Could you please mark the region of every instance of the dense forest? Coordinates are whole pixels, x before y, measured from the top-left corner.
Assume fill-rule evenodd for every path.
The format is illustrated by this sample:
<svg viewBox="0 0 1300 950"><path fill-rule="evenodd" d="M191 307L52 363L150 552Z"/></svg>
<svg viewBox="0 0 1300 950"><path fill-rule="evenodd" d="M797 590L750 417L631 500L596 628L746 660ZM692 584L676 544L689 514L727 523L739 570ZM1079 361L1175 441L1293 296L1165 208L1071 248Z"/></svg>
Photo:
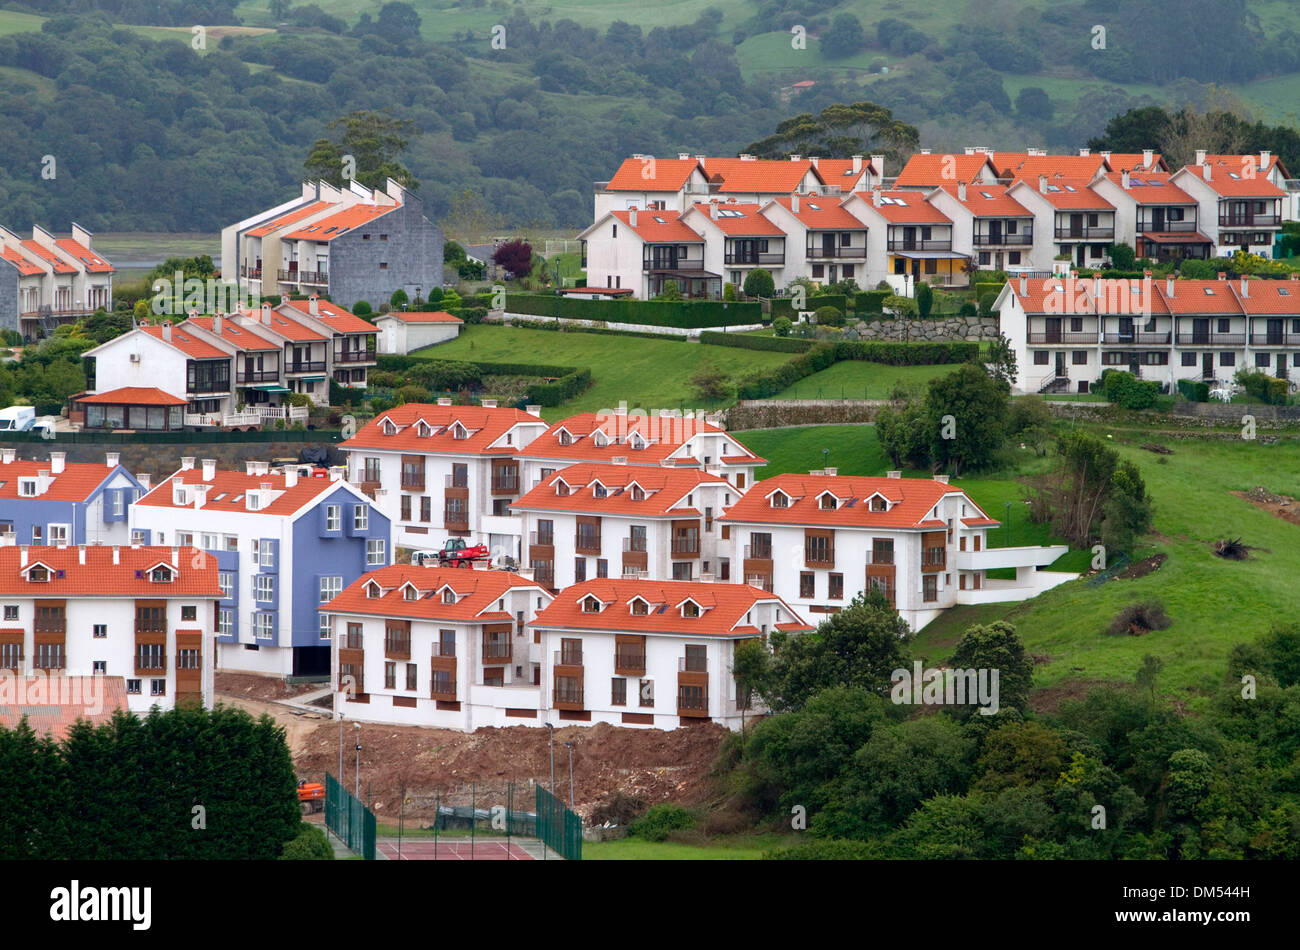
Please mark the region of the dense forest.
<svg viewBox="0 0 1300 950"><path fill-rule="evenodd" d="M834 104L871 100L917 131L917 143L940 150L972 145L1073 149L1102 134L1110 118L1130 110L1163 105L1147 95L1130 95L1120 83L1160 83L1169 102L1203 111L1224 106L1220 84L1300 71L1300 43L1292 31L1263 28L1246 0L1083 0L1031 9L984 3L971 21L927 33L898 12L886 17L857 4L819 0L768 0L737 27L733 0L705 9L693 23L651 28L618 20L601 29L565 19L531 18L503 0L464 4L505 28L499 38L491 29L432 30L413 6L396 1L348 22L315 6L272 0L256 22L276 29L212 33L203 49L192 49L188 23L239 23L230 0L33 0L4 6L47 16L39 32L0 35L0 199L6 226L22 229L37 221L62 229L73 219L98 230L211 230L286 197L304 173L304 162L333 119L361 110L384 110L409 123L410 145L404 158L434 219L473 207L506 227L578 227L589 220L592 182L607 178L628 153L735 153L800 113L816 114ZM819 45L820 55L796 74L817 84L791 98L788 74L759 70L746 77L737 53L747 39L803 27ZM1059 85L1015 87L1004 80L1040 73L1105 79L1104 94L1062 99ZM179 26L175 39L155 39L124 24ZM1111 24L1099 41L1096 25Z"/></svg>

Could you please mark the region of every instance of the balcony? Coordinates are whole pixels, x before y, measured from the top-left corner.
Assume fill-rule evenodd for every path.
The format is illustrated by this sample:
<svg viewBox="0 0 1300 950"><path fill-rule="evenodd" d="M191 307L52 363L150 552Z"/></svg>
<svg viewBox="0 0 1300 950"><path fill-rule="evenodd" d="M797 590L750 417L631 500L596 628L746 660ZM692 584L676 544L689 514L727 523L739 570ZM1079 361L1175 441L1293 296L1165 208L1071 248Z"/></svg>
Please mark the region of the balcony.
<svg viewBox="0 0 1300 950"><path fill-rule="evenodd" d="M921 561L921 571L925 573L935 573L944 571L946 568L946 549L940 548L936 549L928 549L923 555Z"/></svg>
<svg viewBox="0 0 1300 950"><path fill-rule="evenodd" d="M261 266L255 266L243 265L240 269L240 276L245 278L254 279L260 279L262 276L262 270Z"/></svg>
<svg viewBox="0 0 1300 950"><path fill-rule="evenodd" d="M66 668L66 656L63 649L47 651L40 650L39 645L33 663L33 668L43 670L61 670Z"/></svg>
<svg viewBox="0 0 1300 950"><path fill-rule="evenodd" d="M1246 333L1224 333L1206 332L1177 333L1175 342L1179 345L1232 346L1245 346L1246 338Z"/></svg>
<svg viewBox="0 0 1300 950"><path fill-rule="evenodd" d="M647 539L643 536L622 538L622 551L626 553L634 553L638 552L643 553L647 552Z"/></svg>
<svg viewBox="0 0 1300 950"><path fill-rule="evenodd" d="M887 251L951 251L951 239L939 240L921 240L889 239L887 245Z"/></svg>
<svg viewBox="0 0 1300 950"><path fill-rule="evenodd" d="M554 544L554 538L553 531L534 531L529 533L529 544L530 548L542 547L545 548L553 548Z"/></svg>
<svg viewBox="0 0 1300 950"><path fill-rule="evenodd" d="M835 563L835 553L833 545L828 545L823 548L812 545L805 545L805 567L828 568L833 568Z"/></svg>
<svg viewBox="0 0 1300 950"><path fill-rule="evenodd" d="M376 351L373 347L368 349L334 349L333 354L333 360L335 364L352 364L371 363L376 361Z"/></svg>
<svg viewBox="0 0 1300 950"><path fill-rule="evenodd" d="M643 258L643 272L695 272L704 273L704 263L702 258L653 257L655 258Z"/></svg>
<svg viewBox="0 0 1300 950"><path fill-rule="evenodd" d="M771 574L747 574L745 576L745 583L750 586L758 588L770 593L773 591L773 584Z"/></svg>
<svg viewBox="0 0 1300 950"><path fill-rule="evenodd" d="M166 671L167 665L167 659L165 653L153 653L142 651L138 651L135 656L134 668L137 675L155 675Z"/></svg>
<svg viewBox="0 0 1300 950"><path fill-rule="evenodd" d="M615 654L615 675L642 676L646 670L646 656L644 648L638 649L627 647L617 647Z"/></svg>
<svg viewBox="0 0 1300 950"><path fill-rule="evenodd" d="M824 260L839 259L862 260L867 257L867 250L865 246L837 246L829 248L817 245L806 245L805 257L810 260Z"/></svg>
<svg viewBox="0 0 1300 950"><path fill-rule="evenodd" d="M279 381L280 375L278 368L273 370L247 371L237 372L236 377L237 384L243 385L263 383L274 383Z"/></svg>
<svg viewBox="0 0 1300 950"><path fill-rule="evenodd" d="M55 617L49 617L43 618L38 616L34 622L33 633L44 634L53 634L66 635L66 617L62 615Z"/></svg>
<svg viewBox="0 0 1300 950"><path fill-rule="evenodd" d="M1108 331L1103 333L1101 344L1106 345L1169 345L1172 334L1168 331L1130 331L1126 333L1115 331Z"/></svg>
<svg viewBox="0 0 1300 950"><path fill-rule="evenodd" d="M893 567L895 563L895 555L893 549L873 549L866 552L866 563L868 566L887 567Z"/></svg>
<svg viewBox="0 0 1300 950"><path fill-rule="evenodd" d="M1091 332L1040 332L1028 332L1028 343L1033 344L1061 344L1096 345L1098 341L1098 335L1095 331Z"/></svg>
<svg viewBox="0 0 1300 950"><path fill-rule="evenodd" d="M555 590L555 584L554 569L553 565L548 564L543 566L537 566L533 568L535 581L538 585L551 590Z"/></svg>
<svg viewBox="0 0 1300 950"><path fill-rule="evenodd" d="M745 545L743 551L743 555L746 560L763 560L770 561L772 558L772 549L770 541L761 543Z"/></svg>
<svg viewBox="0 0 1300 950"><path fill-rule="evenodd" d="M411 656L411 641L409 635L397 636L390 633L386 636L385 645L385 655L386 659L409 661Z"/></svg>
<svg viewBox="0 0 1300 950"><path fill-rule="evenodd" d="M697 534L674 536L671 540L671 554L673 558L691 558L698 557L700 553L700 540Z"/></svg>
<svg viewBox="0 0 1300 950"><path fill-rule="evenodd" d="M482 643L482 653L481 657L484 664L497 665L508 664L513 658L513 647L507 634L496 638L484 639Z"/></svg>
<svg viewBox="0 0 1300 950"><path fill-rule="evenodd" d="M518 492L520 483L517 468L502 468L492 470L491 483L491 493L496 494L513 494Z"/></svg>
<svg viewBox="0 0 1300 950"><path fill-rule="evenodd" d="M1281 225L1281 216L1276 214L1229 213L1219 213L1219 227L1244 227L1248 228L1267 227L1277 227Z"/></svg>
<svg viewBox="0 0 1300 950"><path fill-rule="evenodd" d="M581 684L574 685L557 682L553 690L553 707L559 710L581 711L585 708L584 701L584 690Z"/></svg>
<svg viewBox="0 0 1300 950"><path fill-rule="evenodd" d="M1014 234L999 234L975 233L973 237L973 244L978 247L1019 247L1032 245L1033 241L1032 231Z"/></svg>
<svg viewBox="0 0 1300 950"><path fill-rule="evenodd" d="M1115 231L1114 227L1059 227L1055 228L1055 239L1059 241L1063 240L1078 241L1088 241L1113 240Z"/></svg>
<svg viewBox="0 0 1300 950"><path fill-rule="evenodd" d="M679 656L679 673L707 673L708 668L707 663L707 657L703 657L692 655Z"/></svg>
<svg viewBox="0 0 1300 950"><path fill-rule="evenodd" d="M1291 346L1300 345L1300 333L1292 333L1284 331L1269 331L1265 332L1255 332L1250 335L1251 345L1280 346Z"/></svg>
<svg viewBox="0 0 1300 950"><path fill-rule="evenodd" d="M599 532L577 532L574 537L575 552L597 555L601 554L601 536Z"/></svg>
<svg viewBox="0 0 1300 950"><path fill-rule="evenodd" d="M679 686L677 697L677 711L679 716L694 718L708 718L709 700L707 690L700 688L687 687Z"/></svg>
<svg viewBox="0 0 1300 950"><path fill-rule="evenodd" d="M553 663L559 673L559 668L570 668L577 671L571 675L581 675L583 663L583 652L580 646L553 651Z"/></svg>
<svg viewBox="0 0 1300 950"><path fill-rule="evenodd" d="M359 651L363 650L363 635L359 633L347 633L340 639L339 646L339 650L354 650Z"/></svg>
<svg viewBox="0 0 1300 950"><path fill-rule="evenodd" d="M457 473L445 474L444 479L444 487L450 489L468 489L468 476L466 471Z"/></svg>
<svg viewBox="0 0 1300 950"><path fill-rule="evenodd" d="M1138 221L1136 227L1136 233L1140 234L1149 233L1193 233L1197 231L1197 221L1193 218L1192 220L1170 221L1166 220L1160 227L1155 226L1155 222L1143 221Z"/></svg>
<svg viewBox="0 0 1300 950"><path fill-rule="evenodd" d="M784 266L784 253L733 253L724 253L724 263L728 265L745 266Z"/></svg>
<svg viewBox="0 0 1300 950"><path fill-rule="evenodd" d="M437 675L436 671L431 680L430 699L454 702L457 698L457 682L454 676L449 677Z"/></svg>
<svg viewBox="0 0 1300 950"><path fill-rule="evenodd" d="M426 482L424 470L403 470L401 474L400 485L403 490L408 491L423 492L425 488Z"/></svg>
<svg viewBox="0 0 1300 950"><path fill-rule="evenodd" d="M278 281L286 283L302 283L323 285L328 284L328 272L318 271L278 270Z"/></svg>
<svg viewBox="0 0 1300 950"><path fill-rule="evenodd" d="M285 372L289 374L312 373L324 373L326 368L326 364L324 360L318 361L308 361L290 362L285 365Z"/></svg>
<svg viewBox="0 0 1300 950"><path fill-rule="evenodd" d="M444 525L449 529L460 530L468 530L469 521L467 508L461 507L457 507L445 506L443 514Z"/></svg>

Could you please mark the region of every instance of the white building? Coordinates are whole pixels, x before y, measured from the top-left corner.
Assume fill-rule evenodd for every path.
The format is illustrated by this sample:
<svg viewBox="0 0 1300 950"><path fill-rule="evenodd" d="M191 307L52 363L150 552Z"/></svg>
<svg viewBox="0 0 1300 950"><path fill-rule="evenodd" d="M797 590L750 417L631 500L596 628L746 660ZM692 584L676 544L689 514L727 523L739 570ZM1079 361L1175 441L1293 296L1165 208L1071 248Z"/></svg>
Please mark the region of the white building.
<svg viewBox="0 0 1300 950"><path fill-rule="evenodd" d="M674 210L611 210L599 216L593 224L578 235L585 245L585 263L589 288L631 289L639 300L661 295L666 281L676 282L683 298L715 298L721 295L721 273L705 269L703 237L681 221L682 213Z"/></svg>
<svg viewBox="0 0 1300 950"><path fill-rule="evenodd" d="M0 668L19 674L97 675L126 678L128 708L142 714L155 705L168 710L180 702L195 701L211 706L213 695L213 620L220 591L216 563L194 558L195 552L160 546L18 546L0 547L0 597L5 623L0 632Z"/></svg>
<svg viewBox="0 0 1300 950"><path fill-rule="evenodd" d="M1215 249L1215 256L1230 256L1236 249L1271 258L1276 234L1281 230L1284 207L1288 202L1288 193L1271 182L1267 176L1257 172L1258 166L1249 160L1254 156L1246 156L1246 162L1234 165L1230 156L1221 156L1219 162L1211 162L1199 151L1197 164L1186 166L1172 175L1170 181L1196 200L1201 231L1210 239Z"/></svg>
<svg viewBox="0 0 1300 950"><path fill-rule="evenodd" d="M785 267L787 238L785 232L775 223L760 213L761 204L711 199L707 202L696 204L681 215L680 222L704 238L703 266L706 273L722 275L724 281L740 289L751 271L761 268L771 273L776 287L784 287L789 281L789 275Z"/></svg>
<svg viewBox="0 0 1300 950"><path fill-rule="evenodd" d="M1100 268L1109 261L1109 246L1116 241L1116 210L1114 205L1091 188L1092 177L1069 178L1059 174L1039 175L1036 182L1018 178L1008 189L1007 195L1034 214L1035 232L1044 238L1050 237L1052 242L1051 261L1058 256L1068 257L1078 267ZM1036 270L1048 270L1048 262L1041 260L1042 252L1038 252L1040 266Z"/></svg>
<svg viewBox="0 0 1300 950"><path fill-rule="evenodd" d="M786 286L797 277L804 276L820 283L833 283L844 279L865 280L868 234L867 225L843 207L842 198L834 195L795 194L790 196L773 199L763 207L762 214L774 223L786 236L784 278Z"/></svg>
<svg viewBox="0 0 1300 950"><path fill-rule="evenodd" d="M28 340L50 335L57 326L112 306L112 265L93 250L93 234L73 222L70 238L59 238L41 227L33 227L31 239L23 239L13 232L0 227L0 327L18 331Z"/></svg>
<svg viewBox="0 0 1300 950"><path fill-rule="evenodd" d="M394 311L377 317L374 324L377 329L378 353L404 355L408 353L457 338L463 325L461 319L443 311L422 312L404 311Z"/></svg>
<svg viewBox="0 0 1300 950"><path fill-rule="evenodd" d="M1033 213L1009 195L1007 186L999 184L971 184L959 182L947 184L928 193L927 200L952 221L952 250L969 258L981 269L1005 270L1012 273L1033 270L1051 270L1052 238L1045 228L1036 228Z"/></svg>

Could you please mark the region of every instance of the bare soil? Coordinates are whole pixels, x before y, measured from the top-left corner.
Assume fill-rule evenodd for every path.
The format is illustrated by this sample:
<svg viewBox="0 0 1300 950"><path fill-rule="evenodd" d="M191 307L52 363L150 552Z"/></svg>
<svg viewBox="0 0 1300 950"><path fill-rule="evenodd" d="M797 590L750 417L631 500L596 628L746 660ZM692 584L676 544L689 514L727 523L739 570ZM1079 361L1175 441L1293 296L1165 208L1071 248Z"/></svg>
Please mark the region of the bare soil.
<svg viewBox="0 0 1300 950"><path fill-rule="evenodd" d="M1144 577L1158 570L1162 566L1168 555L1164 553L1159 553L1131 564L1116 576L1120 579L1134 579Z"/></svg>
<svg viewBox="0 0 1300 950"><path fill-rule="evenodd" d="M1261 486L1257 486L1248 492L1234 491L1230 493L1246 501L1256 507L1292 524L1300 525L1300 504L1294 498L1269 492Z"/></svg>
<svg viewBox="0 0 1300 950"><path fill-rule="evenodd" d="M1063 701L1083 699L1094 688L1099 686L1112 689L1117 685L1112 681L1080 677L1073 677L1036 690L1030 694L1030 705L1037 713L1051 715L1058 713Z"/></svg>
<svg viewBox="0 0 1300 950"><path fill-rule="evenodd" d="M287 685L282 678L252 674L217 672L214 676L214 692L226 696L271 701L291 698L320 689L323 684L303 684L292 686Z"/></svg>

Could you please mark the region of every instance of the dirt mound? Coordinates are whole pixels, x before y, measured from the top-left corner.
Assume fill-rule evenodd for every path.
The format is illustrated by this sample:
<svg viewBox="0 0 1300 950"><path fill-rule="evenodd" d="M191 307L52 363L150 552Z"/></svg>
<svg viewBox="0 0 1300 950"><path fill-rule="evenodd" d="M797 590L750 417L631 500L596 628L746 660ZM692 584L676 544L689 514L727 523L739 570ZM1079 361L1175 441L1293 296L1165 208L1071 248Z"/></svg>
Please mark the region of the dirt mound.
<svg viewBox="0 0 1300 950"><path fill-rule="evenodd" d="M1258 508L1293 524L1300 525L1300 506L1295 499L1288 496L1271 493L1259 485L1247 492L1234 491L1230 493L1248 502Z"/></svg>
<svg viewBox="0 0 1300 950"><path fill-rule="evenodd" d="M1163 445L1156 443L1143 443L1139 446L1144 450L1157 454L1164 455L1169 455L1173 454L1173 450Z"/></svg>
<svg viewBox="0 0 1300 950"><path fill-rule="evenodd" d="M245 674L225 672L215 672L214 677L214 692L232 697L269 701L292 698L299 695L320 689L322 684L310 684L287 685L282 678L252 674Z"/></svg>
<svg viewBox="0 0 1300 950"><path fill-rule="evenodd" d="M1146 558L1131 564L1116 576L1120 579L1134 579L1144 577L1160 569L1169 555L1161 553Z"/></svg>

